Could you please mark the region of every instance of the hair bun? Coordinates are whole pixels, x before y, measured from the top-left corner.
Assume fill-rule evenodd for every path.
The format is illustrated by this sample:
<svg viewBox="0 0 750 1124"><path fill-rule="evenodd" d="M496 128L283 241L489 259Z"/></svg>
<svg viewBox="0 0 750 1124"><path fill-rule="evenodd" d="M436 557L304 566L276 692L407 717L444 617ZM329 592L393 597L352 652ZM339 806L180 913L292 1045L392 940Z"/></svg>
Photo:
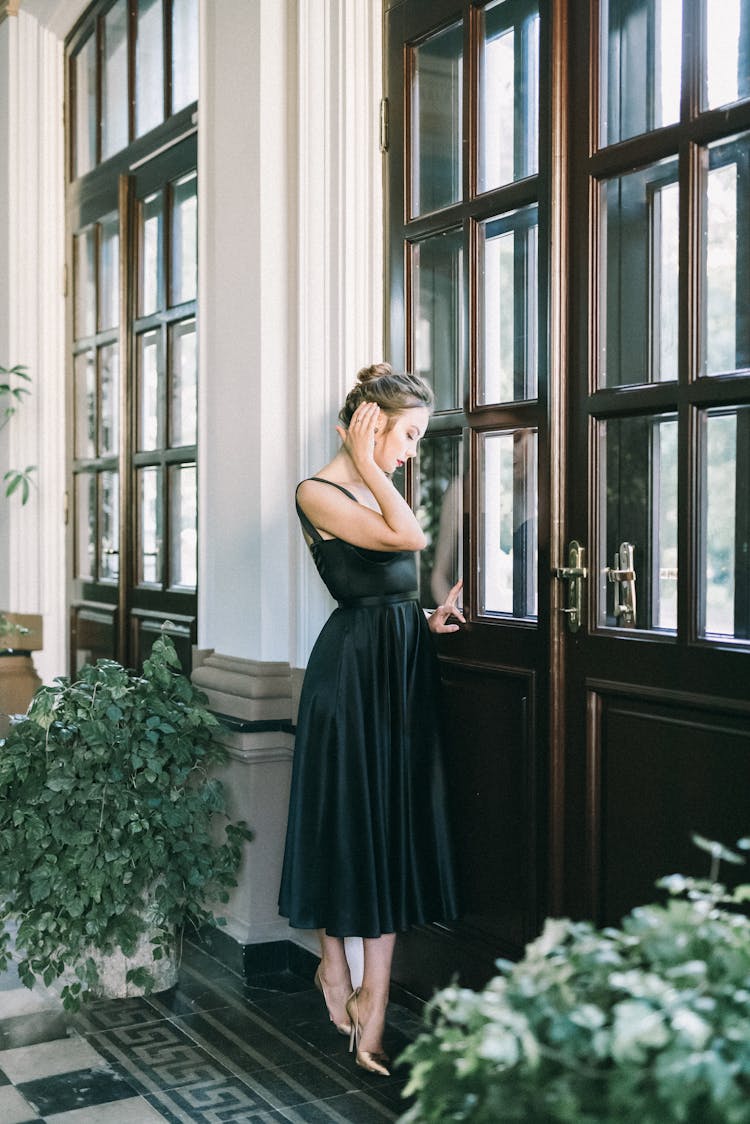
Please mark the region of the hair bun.
<svg viewBox="0 0 750 1124"><path fill-rule="evenodd" d="M357 382L360 384L366 384L385 376L393 375L393 369L389 363L381 362L362 368L357 375Z"/></svg>

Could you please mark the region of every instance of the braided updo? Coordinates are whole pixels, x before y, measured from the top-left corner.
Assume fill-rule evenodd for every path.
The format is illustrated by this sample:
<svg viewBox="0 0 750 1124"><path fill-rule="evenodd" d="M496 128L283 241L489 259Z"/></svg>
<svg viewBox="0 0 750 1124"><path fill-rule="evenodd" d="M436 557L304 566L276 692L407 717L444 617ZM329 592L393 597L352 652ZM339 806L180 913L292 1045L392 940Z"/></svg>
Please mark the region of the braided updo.
<svg viewBox="0 0 750 1124"><path fill-rule="evenodd" d="M339 419L342 425L348 428L353 413L362 402L375 402L385 414L391 417L406 409L422 406L432 411L434 400L432 388L420 376L395 371L388 363L376 363L359 371L356 384L348 394L344 405L339 414Z"/></svg>

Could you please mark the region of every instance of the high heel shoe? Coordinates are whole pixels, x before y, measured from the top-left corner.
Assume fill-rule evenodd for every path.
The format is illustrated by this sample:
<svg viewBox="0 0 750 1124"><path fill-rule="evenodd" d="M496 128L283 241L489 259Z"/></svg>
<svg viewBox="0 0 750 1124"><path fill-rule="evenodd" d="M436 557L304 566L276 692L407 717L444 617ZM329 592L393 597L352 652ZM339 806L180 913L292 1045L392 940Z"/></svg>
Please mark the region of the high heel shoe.
<svg viewBox="0 0 750 1124"><path fill-rule="evenodd" d="M320 967L318 967L315 973L314 979L314 983L316 987L321 993L324 999L329 1016L331 1022L339 1033L346 1036L351 1034L352 1026L350 1022L342 1023L335 1022L329 1006L325 987L320 974Z"/></svg>
<svg viewBox="0 0 750 1124"><path fill-rule="evenodd" d="M370 1072L379 1074L388 1078L391 1074L387 1066L390 1062L389 1057L382 1051L368 1051L360 1049L360 1040L364 1029L359 1019L358 1002L359 989L355 989L346 1004L346 1010L351 1022L350 1040L349 1049L351 1053L356 1049L355 1061L360 1067Z"/></svg>

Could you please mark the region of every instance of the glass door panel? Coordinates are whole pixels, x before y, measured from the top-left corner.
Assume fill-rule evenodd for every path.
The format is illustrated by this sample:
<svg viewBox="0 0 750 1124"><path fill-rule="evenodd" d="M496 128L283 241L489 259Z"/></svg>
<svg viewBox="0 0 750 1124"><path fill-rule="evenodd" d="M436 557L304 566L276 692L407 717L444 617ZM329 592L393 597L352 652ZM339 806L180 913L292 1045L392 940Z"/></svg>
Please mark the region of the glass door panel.
<svg viewBox="0 0 750 1124"><path fill-rule="evenodd" d="M193 319L176 323L170 329L171 383L170 433L170 447L196 444L197 436L197 367L196 326Z"/></svg>
<svg viewBox="0 0 750 1124"><path fill-rule="evenodd" d="M704 352L701 373L705 375L733 373L750 367L750 229L747 218L750 208L750 133L708 147L706 158L702 273L703 301L703 330L701 336Z"/></svg>
<svg viewBox="0 0 750 1124"><path fill-rule="evenodd" d="M597 438L600 478L598 505L598 533L599 553L596 572L599 576L597 620L602 627L632 627L644 630L675 632L677 625L677 417L666 413L652 417L629 417L598 422ZM624 557L623 544L632 548L633 578L615 579L614 572L623 573L632 569ZM625 611L627 596L634 594L636 611L630 614ZM622 587L628 581L634 583L627 590Z"/></svg>
<svg viewBox="0 0 750 1124"><path fill-rule="evenodd" d="M96 329L96 228L92 226L76 235L74 241L74 332L76 339L93 335Z"/></svg>
<svg viewBox="0 0 750 1124"><path fill-rule="evenodd" d="M479 126L478 191L483 192L534 174L538 171L539 81L539 4L522 0L497 0L480 11L481 33L479 52Z"/></svg>
<svg viewBox="0 0 750 1124"><path fill-rule="evenodd" d="M463 71L463 23L458 22L441 31L410 51L411 73L410 103L411 117L410 188L410 215L415 216L446 207L460 200L462 196L462 159L463 137L462 95Z"/></svg>
<svg viewBox="0 0 750 1124"><path fill-rule="evenodd" d="M172 114L176 112L198 99L198 0L172 0L172 25L171 30L173 59L172 66Z"/></svg>
<svg viewBox="0 0 750 1124"><path fill-rule="evenodd" d="M602 0L600 7L600 145L609 145L678 121L680 114L682 0Z"/></svg>
<svg viewBox="0 0 750 1124"><path fill-rule="evenodd" d="M79 177L87 173L97 163L97 114L96 110L97 66L96 33L88 37L72 60L72 72L75 106L75 125L74 176Z"/></svg>
<svg viewBox="0 0 750 1124"><path fill-rule="evenodd" d="M75 454L77 458L87 459L94 458L96 451L96 380L94 354L93 350L87 350L75 356L74 363L75 372L74 387L75 409Z"/></svg>
<svg viewBox="0 0 750 1124"><path fill-rule="evenodd" d="M99 430L99 456L117 455L119 442L119 398L120 394L119 371L119 348L116 343L101 348L99 352L100 379Z"/></svg>
<svg viewBox="0 0 750 1124"><path fill-rule="evenodd" d="M714 0L706 3L704 8L706 24L706 68L702 99L704 107L711 108L722 106L750 96L750 0Z"/></svg>
<svg viewBox="0 0 750 1124"><path fill-rule="evenodd" d="M750 406L701 411L699 423L700 445L700 595L698 633L702 638L750 640L750 488Z"/></svg>
<svg viewBox="0 0 750 1124"><path fill-rule="evenodd" d="M197 492L196 465L184 464L169 470L170 488L169 502L170 552L170 588L194 589L197 585Z"/></svg>
<svg viewBox="0 0 750 1124"><path fill-rule="evenodd" d="M162 219L163 215L163 196L160 191L144 199L139 207L139 263L138 312L139 316L148 316L163 307L164 279L163 280L164 262L162 247L163 239Z"/></svg>
<svg viewBox="0 0 750 1124"><path fill-rule="evenodd" d="M83 579L93 579L95 572L96 542L96 474L83 472L75 475L76 511L75 560L76 577Z"/></svg>
<svg viewBox="0 0 750 1124"><path fill-rule="evenodd" d="M670 159L605 181L601 186L600 258L599 385L610 387L674 380L677 376L679 195L677 181L677 159Z"/></svg>
<svg viewBox="0 0 750 1124"><path fill-rule="evenodd" d="M171 282L170 305L174 306L195 299L197 294L197 176L195 172L173 183L171 195L172 206L171 211Z"/></svg>
<svg viewBox="0 0 750 1124"><path fill-rule="evenodd" d="M419 554L421 604L426 608L433 608L443 603L448 592L463 573L463 507L462 440L460 435L428 435L421 441L418 469L418 518L428 540L427 545Z"/></svg>
<svg viewBox="0 0 750 1124"><path fill-rule="evenodd" d="M139 584L156 585L163 581L162 566L163 518L162 474L157 467L147 467L137 471L138 521L138 539L139 543L137 577Z"/></svg>
<svg viewBox="0 0 750 1124"><path fill-rule="evenodd" d="M99 522L99 579L103 581L116 582L119 575L119 473L106 471L99 474L100 499Z"/></svg>
<svg viewBox="0 0 750 1124"><path fill-rule="evenodd" d="M412 289L411 342L412 368L430 382L435 393L435 404L438 411L458 408L461 404L463 388L466 384L466 348L464 318L464 233L460 229L441 233L410 244Z"/></svg>
<svg viewBox="0 0 750 1124"><path fill-rule="evenodd" d="M119 298L120 294L119 263L119 216L115 214L109 216L99 224L100 234L99 259L99 330L105 330L115 327L119 324L120 316Z"/></svg>
<svg viewBox="0 0 750 1124"><path fill-rule="evenodd" d="M138 339L139 362L138 367L138 385L139 421L137 446L139 450L154 450L160 445L160 386L161 382L160 365L159 333L155 330L141 334Z"/></svg>
<svg viewBox="0 0 750 1124"><path fill-rule="evenodd" d="M479 299L478 398L479 404L507 402L535 398L537 393L538 277L537 251L538 239L537 209L535 205L517 212L480 223L478 229Z"/></svg>
<svg viewBox="0 0 750 1124"><path fill-rule="evenodd" d="M128 5L126 0L117 0L103 19L103 64L101 76L102 84L101 96L102 100L101 126L102 130L102 159L104 160L118 152L128 144L129 138L128 55Z"/></svg>
<svg viewBox="0 0 750 1124"><path fill-rule="evenodd" d="M537 564L538 542L537 517L537 432L530 428L500 433L479 434L479 520L478 572L479 586L478 611L481 615L500 614L526 619L537 618Z"/></svg>

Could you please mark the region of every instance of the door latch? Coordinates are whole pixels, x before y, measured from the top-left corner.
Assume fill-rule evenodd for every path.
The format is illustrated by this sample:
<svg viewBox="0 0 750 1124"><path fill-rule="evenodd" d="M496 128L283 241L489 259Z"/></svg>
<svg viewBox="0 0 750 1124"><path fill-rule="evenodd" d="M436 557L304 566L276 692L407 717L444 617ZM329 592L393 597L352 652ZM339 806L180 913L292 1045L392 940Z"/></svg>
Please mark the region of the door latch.
<svg viewBox="0 0 750 1124"><path fill-rule="evenodd" d="M583 616L583 583L587 575L585 549L577 540L571 540L568 551L568 559L569 565L565 567L557 567L553 572L554 576L567 583L567 605L559 610L567 616L569 632L573 633L577 632L582 622Z"/></svg>
<svg viewBox="0 0 750 1124"><path fill-rule="evenodd" d="M608 581L616 584L614 613L618 624L622 627L636 627L636 592L635 588L636 576L634 565L634 546L627 542L623 542L614 558L614 566L606 569Z"/></svg>

